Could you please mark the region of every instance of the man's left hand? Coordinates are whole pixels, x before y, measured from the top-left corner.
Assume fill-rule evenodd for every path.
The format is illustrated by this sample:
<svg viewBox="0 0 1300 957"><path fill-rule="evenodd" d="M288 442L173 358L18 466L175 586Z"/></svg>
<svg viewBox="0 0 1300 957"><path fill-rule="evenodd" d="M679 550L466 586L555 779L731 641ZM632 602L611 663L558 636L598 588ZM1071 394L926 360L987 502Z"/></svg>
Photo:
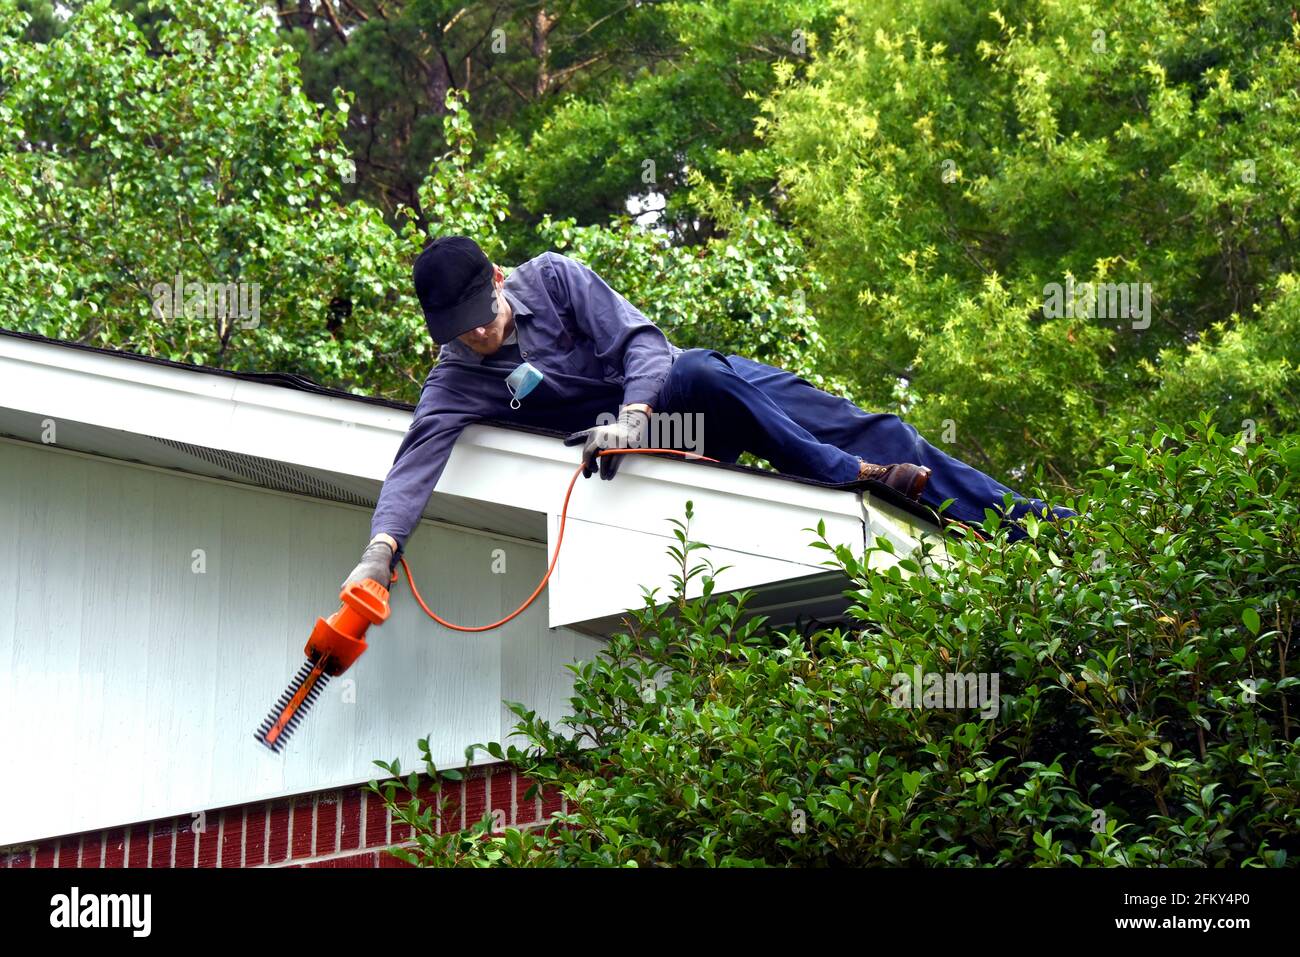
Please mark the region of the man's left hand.
<svg viewBox="0 0 1300 957"><path fill-rule="evenodd" d="M603 480L613 479L624 455L599 456L600 452L606 449L633 448L646 448L649 420L649 408L643 405L634 405L622 408L619 419L614 423L597 426L571 434L564 440L565 446L583 444L584 477L590 477L596 469L598 457L600 475Z"/></svg>

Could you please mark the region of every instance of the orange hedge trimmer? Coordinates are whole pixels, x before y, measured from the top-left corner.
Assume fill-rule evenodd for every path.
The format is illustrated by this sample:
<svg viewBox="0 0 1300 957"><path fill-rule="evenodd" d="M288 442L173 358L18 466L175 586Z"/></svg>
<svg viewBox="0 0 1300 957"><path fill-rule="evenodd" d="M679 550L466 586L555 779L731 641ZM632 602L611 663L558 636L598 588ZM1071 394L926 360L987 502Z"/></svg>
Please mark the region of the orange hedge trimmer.
<svg viewBox="0 0 1300 957"><path fill-rule="evenodd" d="M256 739L276 753L280 751L318 698L329 679L346 671L367 648L365 635L369 625L381 625L389 616L389 588L398 578L395 571L388 583L367 579L346 585L340 593L341 607L328 619L319 618L305 647L307 660L255 734ZM446 621L430 610L420 595L404 556L400 561L413 595L425 613L444 627L462 632L482 632L497 628L513 619L530 606L546 585L557 562L563 538L569 500L577 479L586 466L579 464L569 484L564 500L555 550L546 573L532 594L511 614L494 623L480 626L461 626ZM708 461L717 461L695 453L669 449L606 449L598 455L637 453L667 453Z"/></svg>

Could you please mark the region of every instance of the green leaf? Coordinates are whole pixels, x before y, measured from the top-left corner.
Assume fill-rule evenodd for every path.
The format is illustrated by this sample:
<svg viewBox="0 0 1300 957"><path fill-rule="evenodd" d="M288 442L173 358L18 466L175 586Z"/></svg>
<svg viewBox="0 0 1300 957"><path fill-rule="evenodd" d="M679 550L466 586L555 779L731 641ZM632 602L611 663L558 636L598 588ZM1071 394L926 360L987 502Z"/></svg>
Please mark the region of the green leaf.
<svg viewBox="0 0 1300 957"><path fill-rule="evenodd" d="M1242 610L1242 621L1253 636L1259 633L1261 622L1259 614L1253 607L1247 606Z"/></svg>

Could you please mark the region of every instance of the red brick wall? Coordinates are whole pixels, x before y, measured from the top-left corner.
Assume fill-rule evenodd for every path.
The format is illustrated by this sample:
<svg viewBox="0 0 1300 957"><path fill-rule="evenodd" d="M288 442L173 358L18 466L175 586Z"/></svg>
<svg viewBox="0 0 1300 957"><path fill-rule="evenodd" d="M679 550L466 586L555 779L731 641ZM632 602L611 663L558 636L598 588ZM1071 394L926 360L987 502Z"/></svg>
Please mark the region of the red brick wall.
<svg viewBox="0 0 1300 957"><path fill-rule="evenodd" d="M204 832L194 833L194 817L169 818L104 830L47 839L34 844L0 848L0 867L130 867L134 868L235 867L409 867L383 849L411 845L409 826L394 820L382 800L361 785L270 801L206 811ZM487 810L499 811L503 825L524 826L539 824L562 809L562 796L552 790L530 800L524 797L531 782L505 763L468 769L462 782L443 781L443 793L451 800L439 823L439 834L461 829L480 820ZM431 779L421 774L420 798L431 801ZM398 788L396 799L405 797L404 789Z"/></svg>

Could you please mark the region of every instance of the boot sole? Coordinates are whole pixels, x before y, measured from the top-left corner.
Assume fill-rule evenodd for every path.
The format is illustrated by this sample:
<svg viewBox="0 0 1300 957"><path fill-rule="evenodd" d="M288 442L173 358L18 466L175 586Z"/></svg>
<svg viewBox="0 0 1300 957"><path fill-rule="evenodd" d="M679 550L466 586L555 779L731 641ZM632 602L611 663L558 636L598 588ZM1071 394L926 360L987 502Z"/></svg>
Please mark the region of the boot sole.
<svg viewBox="0 0 1300 957"><path fill-rule="evenodd" d="M930 467L921 467L918 471L912 483L912 487L906 493L908 497L914 500L918 500L920 495L927 485L931 472Z"/></svg>

